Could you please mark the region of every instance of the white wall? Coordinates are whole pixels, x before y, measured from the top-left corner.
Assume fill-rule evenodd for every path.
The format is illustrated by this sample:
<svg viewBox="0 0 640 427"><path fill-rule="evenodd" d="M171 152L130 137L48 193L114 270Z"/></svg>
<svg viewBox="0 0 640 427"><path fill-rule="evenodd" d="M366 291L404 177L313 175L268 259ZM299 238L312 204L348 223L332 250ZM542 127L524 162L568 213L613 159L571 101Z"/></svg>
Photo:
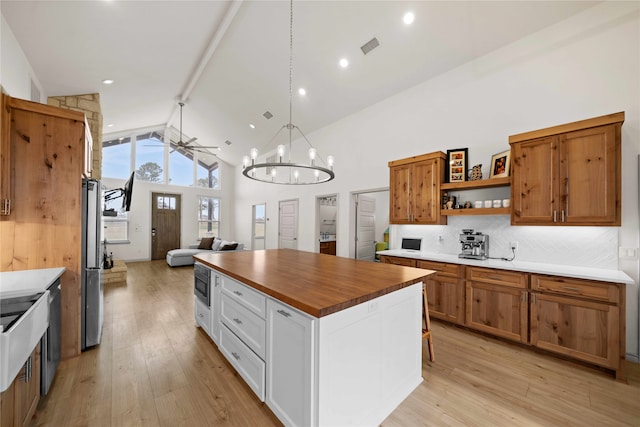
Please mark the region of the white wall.
<svg viewBox="0 0 640 427"><path fill-rule="evenodd" d="M277 247L277 200L298 198L300 207L299 250L314 251L315 195L337 193L340 200L349 200L350 192L389 186L388 161L439 150L469 147L469 165L481 163L486 177L492 155L507 149L510 135L625 110L626 120L623 126L623 200L622 227L601 229L594 237L589 228L577 227L547 232L529 227L511 227L506 217L481 217L451 220L446 228L444 248L453 253L460 252L453 240L462 227L490 230L498 248L505 237L519 241L521 260L547 257L569 263L584 262L581 257L573 256L558 248L572 247L591 255L607 251L597 261L611 268L620 268L636 280L636 285L627 286L627 352L638 356L638 260L618 260L617 246L638 248L638 200L637 157L640 152L640 6L637 2L607 2L478 59L381 102L307 136L323 155L334 154L336 179L330 183L299 188L258 183L238 178L236 200L237 236L241 241L250 239L251 204L267 201L267 248ZM348 256L349 203L340 203L338 211L338 255ZM549 243L528 246L531 234L544 233ZM423 226L418 233L431 234L431 226Z"/></svg>
<svg viewBox="0 0 640 427"><path fill-rule="evenodd" d="M0 84L6 93L13 97L30 100L31 98L31 80L33 80L40 92L40 102L46 102L47 96L44 92L41 85L33 72L32 68L9 26L2 15L0 17Z"/></svg>

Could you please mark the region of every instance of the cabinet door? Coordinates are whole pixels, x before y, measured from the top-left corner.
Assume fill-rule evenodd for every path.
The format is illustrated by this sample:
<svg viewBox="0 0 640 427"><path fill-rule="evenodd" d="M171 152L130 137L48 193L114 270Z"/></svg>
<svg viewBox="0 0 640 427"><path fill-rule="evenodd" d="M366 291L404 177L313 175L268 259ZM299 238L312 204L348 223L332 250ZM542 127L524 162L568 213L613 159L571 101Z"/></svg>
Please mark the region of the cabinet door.
<svg viewBox="0 0 640 427"><path fill-rule="evenodd" d="M4 392L0 393L0 426L6 426L10 427L14 425L14 421L15 395L15 387L16 381L14 381Z"/></svg>
<svg viewBox="0 0 640 427"><path fill-rule="evenodd" d="M541 225L554 223L554 215L557 220L559 214L557 206L558 170L558 150L557 137L554 136L512 144L513 165L512 176L512 198L511 221L512 225Z"/></svg>
<svg viewBox="0 0 640 427"><path fill-rule="evenodd" d="M439 171L439 159L430 159L413 164L412 168L411 185L411 222L421 224L435 224L439 223L440 214L439 191L440 176Z"/></svg>
<svg viewBox="0 0 640 427"><path fill-rule="evenodd" d="M532 297L531 310L531 344L540 348L569 356L612 369L617 369L619 365L619 358L620 340L625 338L619 336L620 324L619 307L603 303L580 300L574 298L533 293Z"/></svg>
<svg viewBox="0 0 640 427"><path fill-rule="evenodd" d="M23 426L29 426L31 419L35 413L39 401L40 391L40 346L37 345L26 364L17 376L15 383L15 402L14 425Z"/></svg>
<svg viewBox="0 0 640 427"><path fill-rule="evenodd" d="M615 133L620 132L620 124L597 127L563 134L559 137L560 151L560 167L559 206L563 222L567 224L594 225L620 225L620 145Z"/></svg>
<svg viewBox="0 0 640 427"><path fill-rule="evenodd" d="M472 328L515 341L526 343L528 326L527 317L527 294L526 290L510 287L493 285L484 283L467 281L466 290L466 325Z"/></svg>
<svg viewBox="0 0 640 427"><path fill-rule="evenodd" d="M411 208L410 197L411 173L411 165L403 165L390 167L390 216L389 221L393 224L405 224L410 223Z"/></svg>
<svg viewBox="0 0 640 427"><path fill-rule="evenodd" d="M267 299L267 349L266 364L267 370L266 381L267 385L266 396L266 403L276 415L285 425L310 426L315 424L313 394L315 372L314 357L315 352L314 345L315 339L314 320L291 308L274 300Z"/></svg>
<svg viewBox="0 0 640 427"><path fill-rule="evenodd" d="M438 278L434 279L427 279L425 282L430 317L437 318L459 324L464 324L464 281L460 279L450 278Z"/></svg>

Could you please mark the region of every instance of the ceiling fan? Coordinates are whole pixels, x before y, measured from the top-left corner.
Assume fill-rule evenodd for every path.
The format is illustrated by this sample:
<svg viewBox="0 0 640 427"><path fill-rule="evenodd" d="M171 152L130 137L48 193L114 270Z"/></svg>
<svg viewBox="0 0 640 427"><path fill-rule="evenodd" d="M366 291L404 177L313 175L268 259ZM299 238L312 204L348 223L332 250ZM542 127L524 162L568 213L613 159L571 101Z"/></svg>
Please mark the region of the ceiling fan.
<svg viewBox="0 0 640 427"><path fill-rule="evenodd" d="M194 151L215 155L215 154L208 150L219 150L219 146L210 146L192 145L197 139L197 137L193 137L186 141L182 140L183 136L182 129L182 115L184 104L184 102L179 102L178 104L180 107L180 120L179 141L172 141L170 136L169 139L169 143L162 138L163 143L171 145L171 153L177 150L193 152Z"/></svg>

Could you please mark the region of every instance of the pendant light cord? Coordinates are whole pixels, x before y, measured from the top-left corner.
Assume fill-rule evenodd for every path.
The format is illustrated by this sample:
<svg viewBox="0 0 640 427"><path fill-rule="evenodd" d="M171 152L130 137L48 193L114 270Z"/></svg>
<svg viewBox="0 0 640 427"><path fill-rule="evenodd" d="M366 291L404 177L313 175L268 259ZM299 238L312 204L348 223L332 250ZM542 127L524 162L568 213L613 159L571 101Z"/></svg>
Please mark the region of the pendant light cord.
<svg viewBox="0 0 640 427"><path fill-rule="evenodd" d="M292 64L293 60L293 0L290 0L290 44L289 67L289 126L288 124L289 132L289 156L291 155L292 133L292 72L293 68Z"/></svg>

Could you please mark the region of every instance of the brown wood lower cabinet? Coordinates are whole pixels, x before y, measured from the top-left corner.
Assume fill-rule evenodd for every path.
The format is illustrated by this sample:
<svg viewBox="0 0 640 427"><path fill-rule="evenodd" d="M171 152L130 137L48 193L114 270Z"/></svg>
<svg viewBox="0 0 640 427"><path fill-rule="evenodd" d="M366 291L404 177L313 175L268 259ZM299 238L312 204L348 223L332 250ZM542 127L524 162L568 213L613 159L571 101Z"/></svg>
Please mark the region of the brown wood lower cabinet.
<svg viewBox="0 0 640 427"><path fill-rule="evenodd" d="M336 255L336 241L332 241L328 242L320 242L320 253L334 255Z"/></svg>
<svg viewBox="0 0 640 427"><path fill-rule="evenodd" d="M447 263L418 260L417 267L436 271L436 273L430 276L425 282L430 317L444 320L459 324L464 324L464 315L465 311L464 298L465 294L464 281L464 267L460 265Z"/></svg>
<svg viewBox="0 0 640 427"><path fill-rule="evenodd" d="M425 281L430 317L465 326L479 331L613 370L617 379L624 380L626 376L625 313L625 284L547 275L423 260L385 255L380 255L381 262L428 269L437 271Z"/></svg>
<svg viewBox="0 0 640 427"><path fill-rule="evenodd" d="M31 419L35 413L39 401L40 391L40 345L38 344L23 367L18 374L16 378L6 391L0 394L0 427L16 427L29 426Z"/></svg>
<svg viewBox="0 0 640 427"><path fill-rule="evenodd" d="M495 269L475 267L466 267L466 326L505 338L524 343L528 343L528 300L527 293L528 275L524 273Z"/></svg>
<svg viewBox="0 0 640 427"><path fill-rule="evenodd" d="M624 379L625 375L625 297L624 286L593 281L538 275L531 275L531 282L530 343L534 346L615 370L617 378Z"/></svg>

